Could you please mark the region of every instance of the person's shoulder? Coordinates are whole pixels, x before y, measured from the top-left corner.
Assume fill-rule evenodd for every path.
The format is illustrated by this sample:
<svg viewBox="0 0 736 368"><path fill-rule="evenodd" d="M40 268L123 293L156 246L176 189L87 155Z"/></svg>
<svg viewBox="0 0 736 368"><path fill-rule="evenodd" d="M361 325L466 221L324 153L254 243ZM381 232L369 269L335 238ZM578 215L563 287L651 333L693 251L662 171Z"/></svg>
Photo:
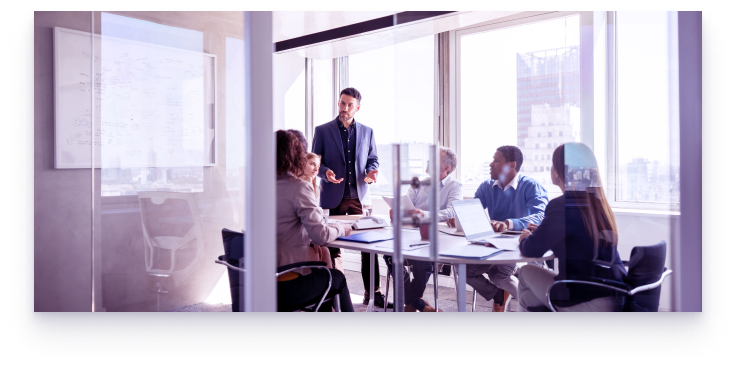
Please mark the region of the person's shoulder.
<svg viewBox="0 0 736 368"><path fill-rule="evenodd" d="M495 180L490 178L481 182L478 187L478 190L490 190L493 186L495 182Z"/></svg>
<svg viewBox="0 0 736 368"><path fill-rule="evenodd" d="M372 128L371 127L364 124L356 120L355 122L357 126L359 126L367 133L372 132Z"/></svg>
<svg viewBox="0 0 736 368"><path fill-rule="evenodd" d="M526 186L530 187L539 188L546 192L546 190L538 181L531 177L524 175L520 174L518 175L519 179L519 186Z"/></svg>
<svg viewBox="0 0 736 368"><path fill-rule="evenodd" d="M277 184L288 186L298 187L310 185L311 187L311 183L303 179L290 174L288 174L277 177Z"/></svg>
<svg viewBox="0 0 736 368"><path fill-rule="evenodd" d="M330 124L334 124L335 120L334 119L330 121L319 125L315 127L315 130L324 130L329 128Z"/></svg>
<svg viewBox="0 0 736 368"><path fill-rule="evenodd" d="M538 181L533 178L532 177L521 174L518 174L519 180L519 184L523 184L522 183L529 185L540 185Z"/></svg>
<svg viewBox="0 0 736 368"><path fill-rule="evenodd" d="M462 186L462 183L458 180L451 176L448 176L448 181L447 179L446 185L458 186Z"/></svg>
<svg viewBox="0 0 736 368"><path fill-rule="evenodd" d="M564 208L565 206L565 196L564 194L550 200L548 204L548 208L552 207L553 208Z"/></svg>

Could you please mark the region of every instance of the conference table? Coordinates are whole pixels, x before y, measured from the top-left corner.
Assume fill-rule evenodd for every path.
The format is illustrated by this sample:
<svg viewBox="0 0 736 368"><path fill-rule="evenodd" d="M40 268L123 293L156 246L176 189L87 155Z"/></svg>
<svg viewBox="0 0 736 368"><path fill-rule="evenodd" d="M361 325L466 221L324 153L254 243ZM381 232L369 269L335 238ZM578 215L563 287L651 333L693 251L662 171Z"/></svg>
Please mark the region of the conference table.
<svg viewBox="0 0 736 368"><path fill-rule="evenodd" d="M466 264L482 264L486 265L543 261L556 259L550 250L543 257L535 258L522 256L518 249L511 251L505 251L485 259L472 259L438 256L436 263L453 264L457 273L456 285L458 312L466 312ZM362 243L338 239L325 245L327 246L370 253L370 290L375 290L375 254L386 255L393 255L394 239L371 243ZM456 234L456 229L449 227L442 221L438 226L438 254L455 247L467 245L471 245L464 236ZM425 261L430 261L430 246L425 246L417 249L409 250L402 249L402 255L404 259L409 259ZM417 244L421 239L419 229L408 226L404 226L402 230L402 245ZM382 233L393 236L393 226L387 226L383 228L364 230L353 230L350 234L355 234L370 231ZM357 215L346 215L344 216L330 216L329 221L354 222L363 216ZM370 297L367 312L372 312L374 307L373 293L369 293ZM388 217L384 219L390 224Z"/></svg>

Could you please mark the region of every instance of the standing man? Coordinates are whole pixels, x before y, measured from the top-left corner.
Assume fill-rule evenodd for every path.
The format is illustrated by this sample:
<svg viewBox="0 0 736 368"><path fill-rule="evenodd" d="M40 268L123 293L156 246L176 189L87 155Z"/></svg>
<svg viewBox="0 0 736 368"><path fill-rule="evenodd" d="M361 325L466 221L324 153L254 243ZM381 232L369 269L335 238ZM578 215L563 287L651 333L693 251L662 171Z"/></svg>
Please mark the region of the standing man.
<svg viewBox="0 0 736 368"><path fill-rule="evenodd" d="M355 121L354 116L360 109L361 95L355 88L349 87L341 91L338 103L338 118L315 128L312 152L321 156L321 164L318 175L322 180L323 191L320 197L320 207L330 209L330 215L354 215L363 214L363 206L371 204L369 184L375 182L379 166L375 141L372 129ZM369 299L370 253L361 252L361 272L365 290L363 304L367 306ZM384 298L380 291L379 284L380 280L377 255L374 264L375 277L374 304L378 307L384 307ZM330 251L335 260L334 264L341 264L340 250L331 247Z"/></svg>
<svg viewBox="0 0 736 368"><path fill-rule="evenodd" d="M548 200L546 189L530 177L519 174L523 160L523 154L517 146L502 146L497 149L490 165L490 174L491 178L481 183L475 194L489 214L494 231L499 232L507 230L525 230L529 224L539 225L543 219ZM487 300L494 300L493 312L504 312L505 301L511 295L518 300L518 280L513 274L516 269L516 264L497 264L493 265L467 265L467 283ZM448 219L448 226L454 226L454 219ZM488 280L483 274L488 273Z"/></svg>

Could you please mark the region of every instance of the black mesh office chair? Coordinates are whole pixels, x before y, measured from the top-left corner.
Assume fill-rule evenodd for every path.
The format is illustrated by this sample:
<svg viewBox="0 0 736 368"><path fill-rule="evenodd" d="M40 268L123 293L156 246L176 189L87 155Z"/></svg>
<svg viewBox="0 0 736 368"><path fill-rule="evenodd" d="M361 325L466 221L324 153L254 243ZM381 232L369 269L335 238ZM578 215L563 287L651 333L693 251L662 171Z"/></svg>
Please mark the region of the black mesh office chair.
<svg viewBox="0 0 736 368"><path fill-rule="evenodd" d="M220 255L215 262L219 264L224 265L228 268L228 274L232 304L232 312L239 312L244 311L244 307L241 303L240 298L240 288L243 284L244 280L242 279L243 273L247 271L242 267L244 233L234 231L227 229L223 229L222 233L225 255ZM306 312L318 311L323 304L332 302L334 310L340 313L340 305L338 296L327 298L332 282L332 276L324 262L303 262L282 266L277 269L276 277L286 273L302 269L313 268L321 268L326 270L329 275L329 281L326 289L321 299L317 302L311 302L297 307L294 311L308 311Z"/></svg>
<svg viewBox="0 0 736 368"><path fill-rule="evenodd" d="M594 278L555 281L546 291L548 307L552 311L557 311L551 299L551 292L554 287L563 284L583 284L592 285L613 290L625 297L621 308L614 311L637 312L658 312L662 281L673 272L664 267L666 256L666 242L661 240L658 244L647 246L638 246L633 248L630 256L630 260L624 263L628 268L627 275L623 283L610 280Z"/></svg>

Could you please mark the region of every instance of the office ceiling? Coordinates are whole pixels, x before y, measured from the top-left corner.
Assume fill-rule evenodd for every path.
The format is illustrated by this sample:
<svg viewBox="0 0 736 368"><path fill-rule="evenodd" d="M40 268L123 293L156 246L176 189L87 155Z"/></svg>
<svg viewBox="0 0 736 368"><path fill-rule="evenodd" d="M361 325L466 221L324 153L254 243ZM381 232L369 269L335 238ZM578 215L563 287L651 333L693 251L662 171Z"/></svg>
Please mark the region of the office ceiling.
<svg viewBox="0 0 736 368"><path fill-rule="evenodd" d="M277 42L306 35L379 18L397 13L400 11L273 11L273 41Z"/></svg>
<svg viewBox="0 0 736 368"><path fill-rule="evenodd" d="M318 59L329 59L356 54L384 47L443 32L467 27L473 25L487 22L521 13L520 11L459 11L452 13L349 36L330 40L283 51L276 53L295 53L303 57ZM274 12L273 21L273 27L274 43L332 29L383 17L399 13L399 11L383 12Z"/></svg>

